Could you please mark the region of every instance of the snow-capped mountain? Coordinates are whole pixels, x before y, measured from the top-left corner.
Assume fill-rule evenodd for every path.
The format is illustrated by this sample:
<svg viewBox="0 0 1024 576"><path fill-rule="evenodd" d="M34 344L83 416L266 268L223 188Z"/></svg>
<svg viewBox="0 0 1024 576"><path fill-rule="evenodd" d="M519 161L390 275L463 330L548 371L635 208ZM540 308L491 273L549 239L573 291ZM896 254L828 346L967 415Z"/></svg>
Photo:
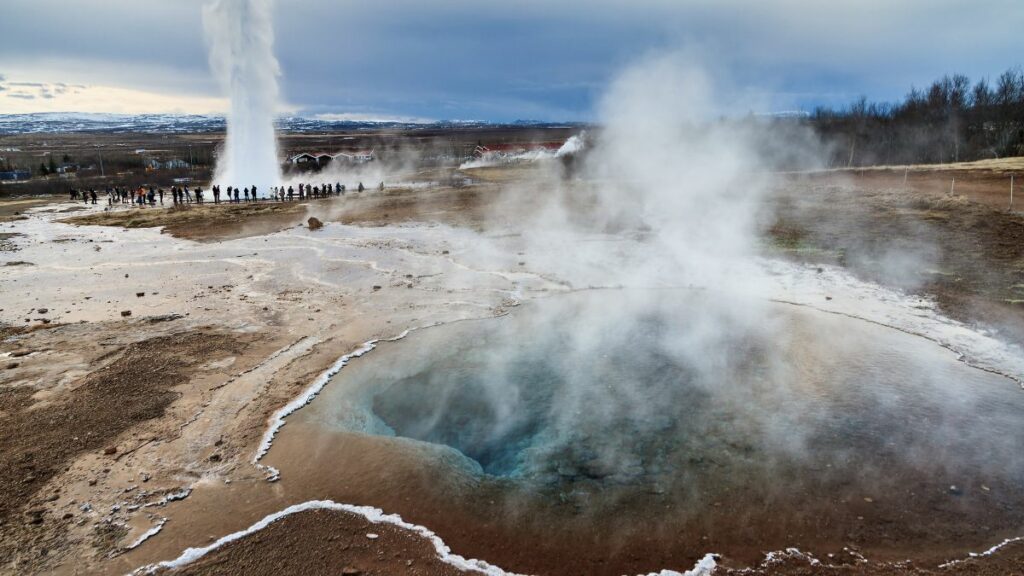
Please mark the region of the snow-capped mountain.
<svg viewBox="0 0 1024 576"><path fill-rule="evenodd" d="M211 132L222 131L226 128L224 116L206 115L146 114L132 115L101 113L32 113L28 114L0 114L0 134L83 132L101 132L116 133L137 132L158 133ZM415 130L445 128L464 128L481 126L525 126L548 127L565 126L564 123L550 123L530 121L518 121L511 123L494 123L475 121L442 121L430 123L417 122L383 121L331 120L318 118L296 117L283 117L276 120L277 129L286 131L303 132L342 130L367 130L385 127Z"/></svg>

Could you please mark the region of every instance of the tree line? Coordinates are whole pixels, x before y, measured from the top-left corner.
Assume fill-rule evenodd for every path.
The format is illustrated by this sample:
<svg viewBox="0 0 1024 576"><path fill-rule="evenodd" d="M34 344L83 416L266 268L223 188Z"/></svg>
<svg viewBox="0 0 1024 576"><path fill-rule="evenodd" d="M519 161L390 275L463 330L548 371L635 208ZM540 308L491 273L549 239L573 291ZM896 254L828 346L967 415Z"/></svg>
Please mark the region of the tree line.
<svg viewBox="0 0 1024 576"><path fill-rule="evenodd" d="M808 120L819 135L830 147L830 166L835 167L892 164L948 163L1024 155L1024 72L1018 67L1005 71L993 83L984 78L974 83L964 74L945 75L924 89L913 88L899 103L871 103L864 96L842 109L816 108Z"/></svg>

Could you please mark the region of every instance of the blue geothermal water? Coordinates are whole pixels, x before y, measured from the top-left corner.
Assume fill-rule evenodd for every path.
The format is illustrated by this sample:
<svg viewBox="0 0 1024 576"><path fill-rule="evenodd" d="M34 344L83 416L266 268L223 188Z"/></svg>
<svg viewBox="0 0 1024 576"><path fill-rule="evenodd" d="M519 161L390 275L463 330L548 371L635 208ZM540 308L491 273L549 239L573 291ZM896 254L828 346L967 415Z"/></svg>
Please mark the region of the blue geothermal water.
<svg viewBox="0 0 1024 576"><path fill-rule="evenodd" d="M415 332L402 341L386 345L347 368L300 417L332 428L401 438L461 454L466 467L484 475L537 486L594 485L647 485L656 490L685 488L705 493L757 487L760 478L792 479L805 487L885 484L900 475L921 475L941 486L980 476L1019 487L1024 470L1016 439L1023 437L1024 392L1009 379L971 368L931 341L865 322L786 305L723 306L707 295L671 291L660 295L607 292L554 298L526 305L503 318L459 323Z"/></svg>

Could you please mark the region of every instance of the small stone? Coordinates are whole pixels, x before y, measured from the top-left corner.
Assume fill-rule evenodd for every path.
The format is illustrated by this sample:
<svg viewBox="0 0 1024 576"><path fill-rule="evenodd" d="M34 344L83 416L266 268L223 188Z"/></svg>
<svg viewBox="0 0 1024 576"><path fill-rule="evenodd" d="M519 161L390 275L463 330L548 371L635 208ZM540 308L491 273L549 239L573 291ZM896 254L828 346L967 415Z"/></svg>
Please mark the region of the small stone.
<svg viewBox="0 0 1024 576"><path fill-rule="evenodd" d="M129 310L125 310L120 313L122 317L127 317L131 316L132 312Z"/></svg>
<svg viewBox="0 0 1024 576"><path fill-rule="evenodd" d="M116 454L117 450L116 446L108 446L103 450L104 455L111 455Z"/></svg>
<svg viewBox="0 0 1024 576"><path fill-rule="evenodd" d="M6 368L9 369L13 369L18 367L19 365L18 363L14 362L7 364Z"/></svg>
<svg viewBox="0 0 1024 576"><path fill-rule="evenodd" d="M136 295L138 297L143 297L145 296L145 292L137 292Z"/></svg>
<svg viewBox="0 0 1024 576"><path fill-rule="evenodd" d="M963 490L959 487L955 485L950 485L949 489L949 493L956 496L959 496L963 494Z"/></svg>
<svg viewBox="0 0 1024 576"><path fill-rule="evenodd" d="M362 574L361 570L350 566L347 566L342 569L342 576L358 576Z"/></svg>
<svg viewBox="0 0 1024 576"><path fill-rule="evenodd" d="M380 290L382 287L379 285L375 285L372 287L374 291Z"/></svg>
<svg viewBox="0 0 1024 576"><path fill-rule="evenodd" d="M62 517L63 520L68 520L74 517L74 516L72 513L68 512L69 513L65 513Z"/></svg>
<svg viewBox="0 0 1024 576"><path fill-rule="evenodd" d="M48 313L48 308L39 308L38 310L37 308L37 313L42 314L44 314Z"/></svg>
<svg viewBox="0 0 1024 576"><path fill-rule="evenodd" d="M320 220L315 217L310 217L307 221L308 228L311 230L316 230L322 228L324 224Z"/></svg>
<svg viewBox="0 0 1024 576"><path fill-rule="evenodd" d="M366 536L368 539L375 540L375 539L379 538L379 535L375 533L367 533Z"/></svg>
<svg viewBox="0 0 1024 576"><path fill-rule="evenodd" d="M95 486L97 483L97 479L91 479L88 481L88 485L91 486Z"/></svg>
<svg viewBox="0 0 1024 576"><path fill-rule="evenodd" d="M215 453L216 454L212 454L209 458L209 461L214 462L219 462L221 461L221 457L220 455Z"/></svg>
<svg viewBox="0 0 1024 576"><path fill-rule="evenodd" d="M873 503L874 501L872 498L868 497L864 497L863 500L868 503Z"/></svg>

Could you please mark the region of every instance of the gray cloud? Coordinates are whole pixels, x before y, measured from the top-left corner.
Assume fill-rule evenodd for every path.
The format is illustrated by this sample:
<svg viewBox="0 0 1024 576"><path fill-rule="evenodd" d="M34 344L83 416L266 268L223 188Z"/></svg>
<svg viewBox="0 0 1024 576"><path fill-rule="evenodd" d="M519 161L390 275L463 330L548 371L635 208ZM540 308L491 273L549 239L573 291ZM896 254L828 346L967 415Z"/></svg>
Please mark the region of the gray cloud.
<svg viewBox="0 0 1024 576"><path fill-rule="evenodd" d="M986 0L970 3L953 0L838 0L824 4L792 0L723 0L715 3L662 0L565 0L557 3L528 0L511 3L453 0L338 3L332 0L306 0L300 5L280 0L275 11L276 50L284 73L282 90L286 100L312 113L353 112L453 118L587 118L602 87L615 72L644 53L683 48L702 55L735 91L759 109L792 109L819 103L842 104L863 93L875 99L893 99L949 71L991 77L1018 62L1024 46L1024 11L1012 0ZM143 4L128 0L6 0L4 23L17 23L0 33L0 66L9 71L53 71L52 80L212 95L218 91L208 71L200 19L201 0L150 0Z"/></svg>

